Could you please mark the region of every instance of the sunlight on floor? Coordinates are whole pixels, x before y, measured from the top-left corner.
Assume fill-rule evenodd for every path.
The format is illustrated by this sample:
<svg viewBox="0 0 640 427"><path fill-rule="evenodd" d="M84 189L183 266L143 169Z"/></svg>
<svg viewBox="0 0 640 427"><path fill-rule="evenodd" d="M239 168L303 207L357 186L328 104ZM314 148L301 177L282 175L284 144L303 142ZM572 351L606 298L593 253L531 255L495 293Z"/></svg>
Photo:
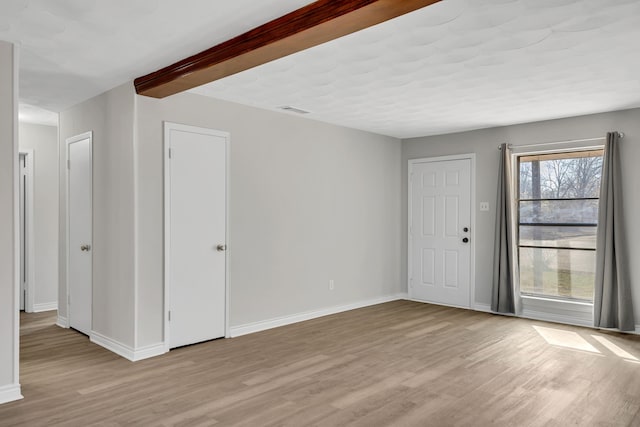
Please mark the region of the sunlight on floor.
<svg viewBox="0 0 640 427"><path fill-rule="evenodd" d="M601 351L576 332L553 328L537 326L532 326L546 342L551 345L602 355L606 355L607 352ZM640 364L640 359L639 359L611 341L603 336L595 335L590 335L595 341L614 355L619 357L628 362Z"/></svg>
<svg viewBox="0 0 640 427"><path fill-rule="evenodd" d="M551 328L536 326L532 326L549 344L593 353L602 353L588 342L585 339L575 332Z"/></svg>
<svg viewBox="0 0 640 427"><path fill-rule="evenodd" d="M592 337L616 355L622 358L627 359L633 361L638 361L638 358L637 358L615 344L606 338L601 336L592 335Z"/></svg>

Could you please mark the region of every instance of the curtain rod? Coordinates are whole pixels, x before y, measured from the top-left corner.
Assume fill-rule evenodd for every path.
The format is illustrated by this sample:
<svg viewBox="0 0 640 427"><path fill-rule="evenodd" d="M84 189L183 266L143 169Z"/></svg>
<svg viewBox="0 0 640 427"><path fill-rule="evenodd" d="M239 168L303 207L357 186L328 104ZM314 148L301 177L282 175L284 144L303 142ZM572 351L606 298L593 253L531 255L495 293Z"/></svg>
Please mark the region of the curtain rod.
<svg viewBox="0 0 640 427"><path fill-rule="evenodd" d="M568 143L583 142L597 141L606 139L606 137L599 137L595 138L582 139L574 140L570 140L551 142L533 144L521 145L515 145L507 144L511 147L518 148L523 148L536 147L542 145L551 145ZM625 134L619 131L620 139L624 138ZM499 145L497 149L501 150L501 145Z"/></svg>

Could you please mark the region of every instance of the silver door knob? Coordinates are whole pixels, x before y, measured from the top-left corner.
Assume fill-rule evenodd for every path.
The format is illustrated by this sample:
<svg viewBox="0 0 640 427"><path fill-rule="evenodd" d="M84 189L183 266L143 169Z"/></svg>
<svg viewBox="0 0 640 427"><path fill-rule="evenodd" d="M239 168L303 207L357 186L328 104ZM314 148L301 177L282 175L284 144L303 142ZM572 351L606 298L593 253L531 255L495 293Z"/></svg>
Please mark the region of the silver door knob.
<svg viewBox="0 0 640 427"><path fill-rule="evenodd" d="M224 244L218 244L216 248L218 252L226 251L226 245Z"/></svg>
<svg viewBox="0 0 640 427"><path fill-rule="evenodd" d="M80 246L81 251L89 251L91 248L91 246L87 244L83 245Z"/></svg>

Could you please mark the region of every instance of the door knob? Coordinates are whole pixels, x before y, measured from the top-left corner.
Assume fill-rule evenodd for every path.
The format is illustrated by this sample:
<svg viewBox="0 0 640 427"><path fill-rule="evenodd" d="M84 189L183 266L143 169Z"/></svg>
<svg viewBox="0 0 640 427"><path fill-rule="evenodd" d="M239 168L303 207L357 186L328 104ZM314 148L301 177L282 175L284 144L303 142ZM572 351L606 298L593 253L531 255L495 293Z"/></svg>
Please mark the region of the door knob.
<svg viewBox="0 0 640 427"><path fill-rule="evenodd" d="M217 250L217 251L221 252L226 250L226 245L224 244L218 244L216 248Z"/></svg>
<svg viewBox="0 0 640 427"><path fill-rule="evenodd" d="M468 227L464 227L463 230L464 233L469 232L469 228Z"/></svg>
<svg viewBox="0 0 640 427"><path fill-rule="evenodd" d="M462 240L463 243L468 243L469 241L470 240L466 237L465 236Z"/></svg>
<svg viewBox="0 0 640 427"><path fill-rule="evenodd" d="M85 244L80 246L81 251L89 251L91 248L91 246L87 244Z"/></svg>

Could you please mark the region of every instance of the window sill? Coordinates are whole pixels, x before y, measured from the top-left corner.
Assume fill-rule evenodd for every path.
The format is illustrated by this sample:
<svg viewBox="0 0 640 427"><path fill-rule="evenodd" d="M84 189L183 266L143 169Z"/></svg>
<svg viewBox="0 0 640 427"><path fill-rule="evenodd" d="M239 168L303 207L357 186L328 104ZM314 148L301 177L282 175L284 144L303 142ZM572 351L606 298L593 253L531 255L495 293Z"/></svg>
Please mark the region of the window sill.
<svg viewBox="0 0 640 427"><path fill-rule="evenodd" d="M554 299L541 297L527 296L522 295L521 297L521 311L520 316L525 318L584 326L593 326L593 304L589 302L571 301Z"/></svg>

